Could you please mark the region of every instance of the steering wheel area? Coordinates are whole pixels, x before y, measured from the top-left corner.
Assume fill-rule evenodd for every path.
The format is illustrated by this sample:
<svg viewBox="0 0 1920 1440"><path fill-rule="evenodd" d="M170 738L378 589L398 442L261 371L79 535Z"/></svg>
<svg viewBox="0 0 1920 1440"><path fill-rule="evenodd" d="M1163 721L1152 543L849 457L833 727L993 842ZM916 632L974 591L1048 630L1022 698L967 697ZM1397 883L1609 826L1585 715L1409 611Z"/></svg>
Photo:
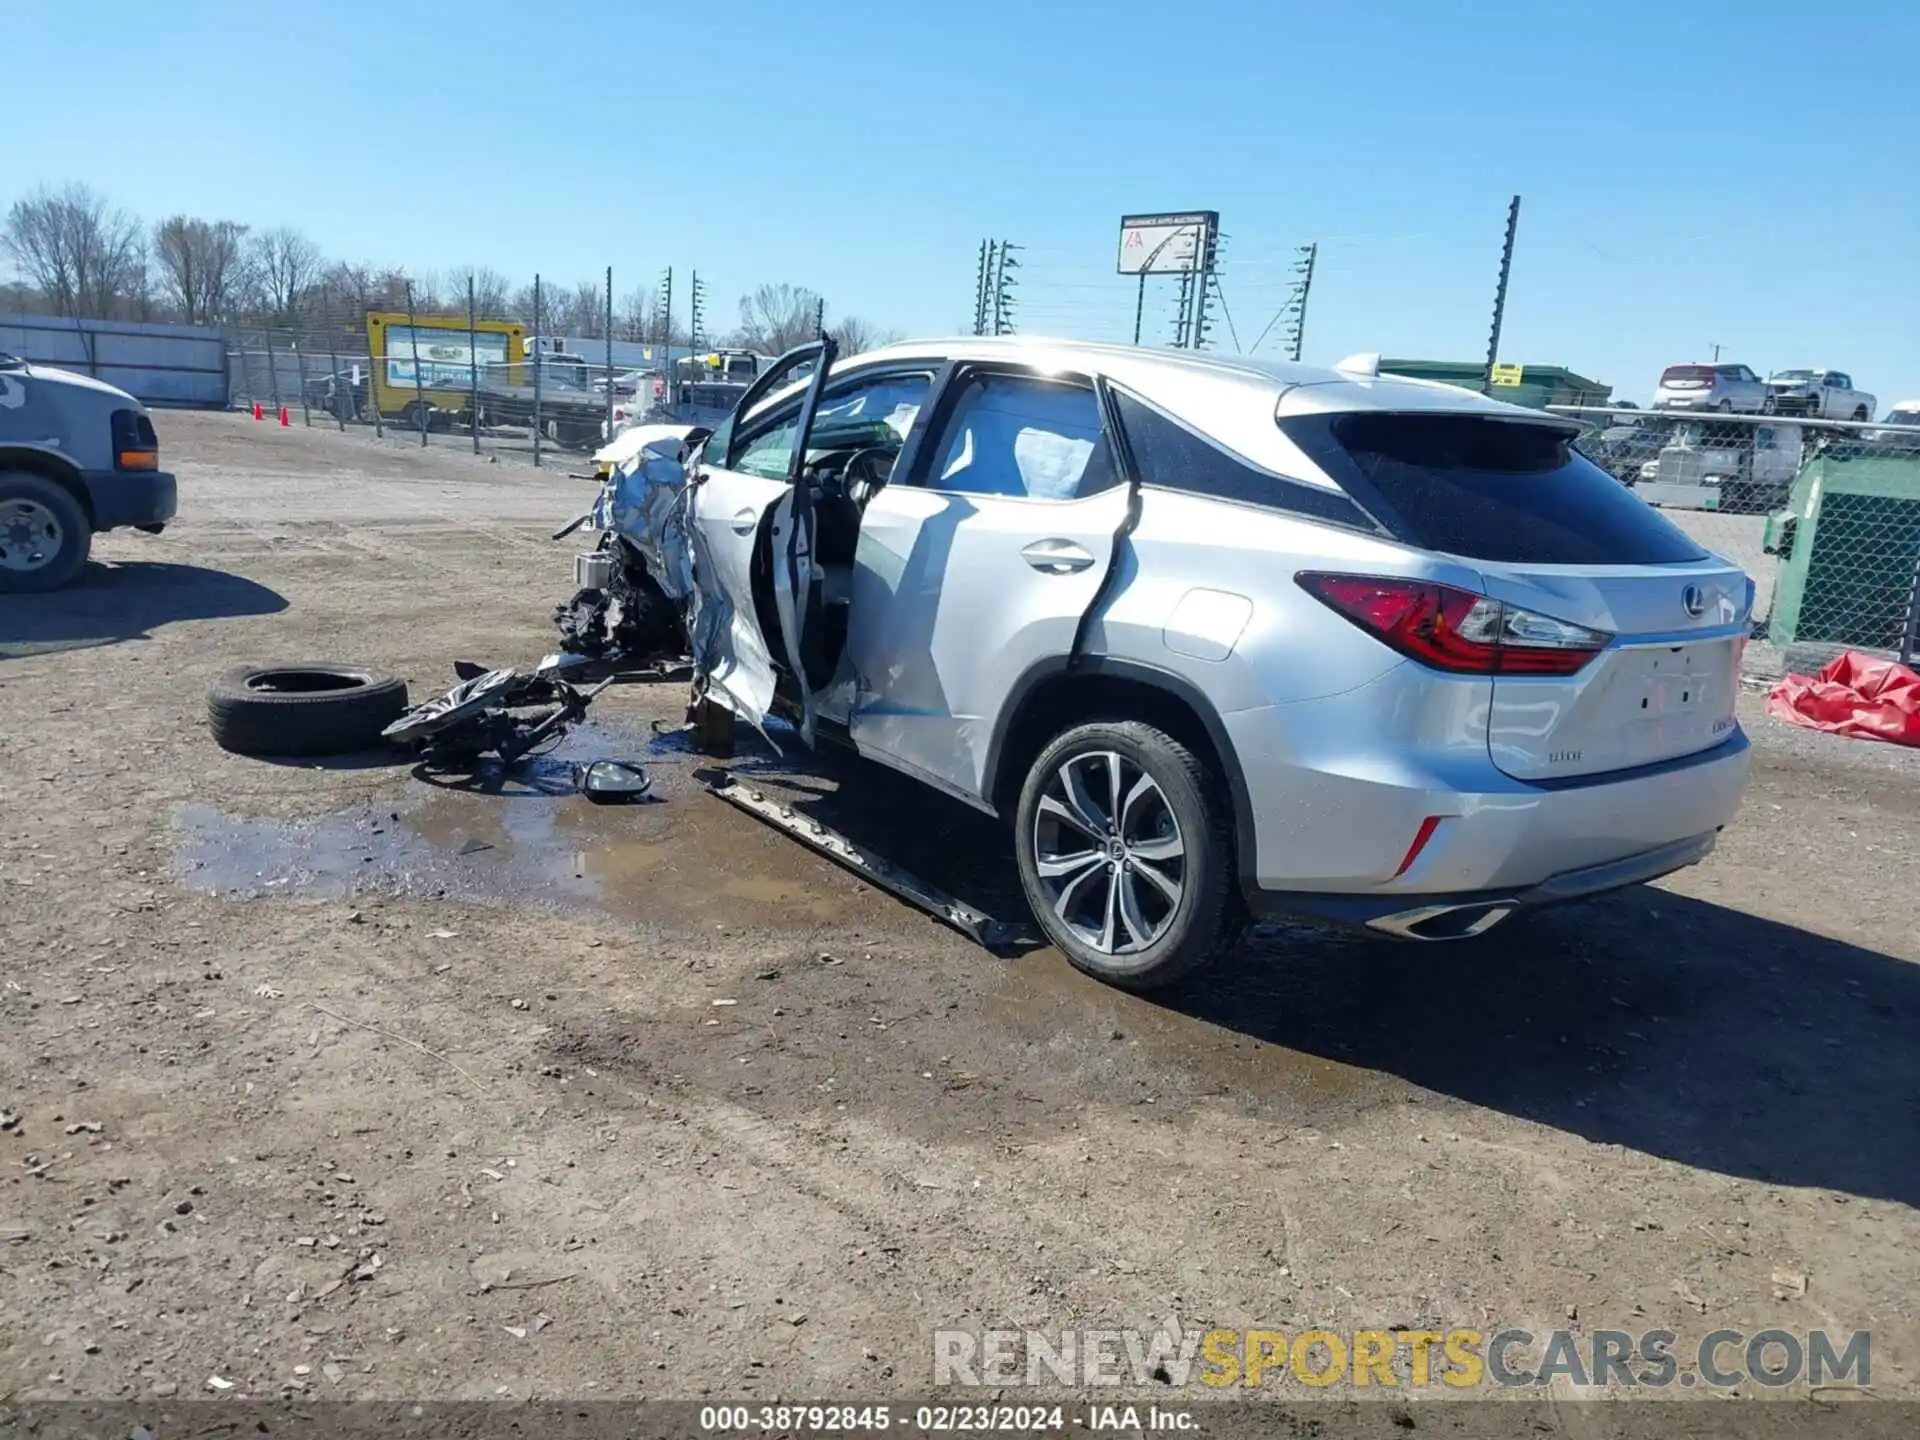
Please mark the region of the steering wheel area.
<svg viewBox="0 0 1920 1440"><path fill-rule="evenodd" d="M897 447L873 446L851 452L841 468L842 492L857 506L864 507L874 494L887 483L899 452Z"/></svg>

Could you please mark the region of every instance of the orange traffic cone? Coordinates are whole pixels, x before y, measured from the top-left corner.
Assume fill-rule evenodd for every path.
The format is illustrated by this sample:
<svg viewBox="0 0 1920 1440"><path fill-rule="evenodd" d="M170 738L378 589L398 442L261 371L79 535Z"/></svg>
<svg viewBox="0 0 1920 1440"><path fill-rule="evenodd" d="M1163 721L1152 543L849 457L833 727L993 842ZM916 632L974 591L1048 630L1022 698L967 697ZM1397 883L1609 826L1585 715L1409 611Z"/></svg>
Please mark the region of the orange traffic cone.
<svg viewBox="0 0 1920 1440"><path fill-rule="evenodd" d="M279 408L278 418L280 426L284 428L289 427L290 423L288 408L284 405Z"/></svg>
<svg viewBox="0 0 1920 1440"><path fill-rule="evenodd" d="M263 408L260 402L256 401L253 405L252 410L252 417L257 421L264 419Z"/></svg>

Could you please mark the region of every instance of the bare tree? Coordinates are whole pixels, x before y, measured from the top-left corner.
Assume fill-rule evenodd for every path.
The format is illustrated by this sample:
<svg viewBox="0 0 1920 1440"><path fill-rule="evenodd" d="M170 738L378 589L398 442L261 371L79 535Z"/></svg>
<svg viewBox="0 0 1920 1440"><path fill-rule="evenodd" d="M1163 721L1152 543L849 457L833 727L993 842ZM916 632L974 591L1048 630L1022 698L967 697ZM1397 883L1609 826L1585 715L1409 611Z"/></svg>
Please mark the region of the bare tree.
<svg viewBox="0 0 1920 1440"><path fill-rule="evenodd" d="M378 293L378 273L375 266L367 262L339 262L327 268L314 288L312 301L322 323L353 329L358 328L367 310L374 308Z"/></svg>
<svg viewBox="0 0 1920 1440"><path fill-rule="evenodd" d="M249 255L251 276L260 304L274 320L285 323L294 317L307 293L321 274L322 258L318 247L302 233L290 227L283 226L261 232L253 242Z"/></svg>
<svg viewBox="0 0 1920 1440"><path fill-rule="evenodd" d="M808 288L781 283L761 285L752 293L741 298L739 340L742 345L768 355L777 355L814 337L820 302L819 296Z"/></svg>
<svg viewBox="0 0 1920 1440"><path fill-rule="evenodd" d="M625 341L644 342L654 338L653 322L656 303L652 292L645 288L631 290L619 300L615 321L615 338Z"/></svg>
<svg viewBox="0 0 1920 1440"><path fill-rule="evenodd" d="M246 227L231 221L212 222L177 214L154 226L152 249L158 267L162 292L187 324L209 324L225 319L230 313L240 275Z"/></svg>
<svg viewBox="0 0 1920 1440"><path fill-rule="evenodd" d="M829 326L828 331L834 338L842 355L850 356L896 342L901 337L897 331L876 326L858 317L848 316Z"/></svg>
<svg viewBox="0 0 1920 1440"><path fill-rule="evenodd" d="M632 342L675 345L688 345L689 339L685 325L677 321L669 326L660 312L658 292L650 288L636 288L622 298L616 318L615 338Z"/></svg>
<svg viewBox="0 0 1920 1440"><path fill-rule="evenodd" d="M62 314L108 317L124 309L126 300L139 296L145 289L146 254L140 222L85 185L74 184L57 191L44 188L14 203L0 232L0 245L23 273Z"/></svg>
<svg viewBox="0 0 1920 1440"><path fill-rule="evenodd" d="M486 266L476 267L464 267L464 273L472 280L475 315L481 318L500 318L508 314L510 294L508 280L498 272Z"/></svg>
<svg viewBox="0 0 1920 1440"><path fill-rule="evenodd" d="M569 309L569 326L565 333L578 337L600 339L605 337L606 326L605 319L606 296L603 280L582 280L575 286Z"/></svg>

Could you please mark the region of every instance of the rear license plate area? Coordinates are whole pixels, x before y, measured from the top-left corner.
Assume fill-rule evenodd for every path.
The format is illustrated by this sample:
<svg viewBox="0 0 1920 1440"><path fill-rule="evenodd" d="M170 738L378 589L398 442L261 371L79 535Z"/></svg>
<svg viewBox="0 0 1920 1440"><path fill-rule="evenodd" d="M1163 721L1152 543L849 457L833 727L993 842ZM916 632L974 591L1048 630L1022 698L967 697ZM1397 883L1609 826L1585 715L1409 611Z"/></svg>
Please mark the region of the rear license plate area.
<svg viewBox="0 0 1920 1440"><path fill-rule="evenodd" d="M1623 721L1664 727L1678 733L1696 729L1713 730L1718 722L1730 719L1733 648L1731 639L1706 643L1633 652L1637 663L1622 690Z"/></svg>

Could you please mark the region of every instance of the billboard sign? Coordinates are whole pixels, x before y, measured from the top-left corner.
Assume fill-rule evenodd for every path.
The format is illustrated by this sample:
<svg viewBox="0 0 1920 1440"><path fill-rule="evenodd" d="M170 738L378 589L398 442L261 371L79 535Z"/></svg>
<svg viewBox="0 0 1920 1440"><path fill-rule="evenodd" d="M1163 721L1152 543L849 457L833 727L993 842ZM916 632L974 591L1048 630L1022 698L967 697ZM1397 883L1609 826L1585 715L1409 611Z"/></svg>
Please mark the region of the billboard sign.
<svg viewBox="0 0 1920 1440"><path fill-rule="evenodd" d="M1199 269L1218 230L1219 217L1216 211L1195 211L1122 216L1117 270L1122 275L1185 273Z"/></svg>
<svg viewBox="0 0 1920 1440"><path fill-rule="evenodd" d="M473 384L476 361L483 379L490 367L507 363L508 337L505 333L481 331L470 336L465 330L420 326L417 332L405 325L388 325L385 338L385 383L391 387L412 389L415 385L415 347L417 342L419 381L421 388L466 390Z"/></svg>

